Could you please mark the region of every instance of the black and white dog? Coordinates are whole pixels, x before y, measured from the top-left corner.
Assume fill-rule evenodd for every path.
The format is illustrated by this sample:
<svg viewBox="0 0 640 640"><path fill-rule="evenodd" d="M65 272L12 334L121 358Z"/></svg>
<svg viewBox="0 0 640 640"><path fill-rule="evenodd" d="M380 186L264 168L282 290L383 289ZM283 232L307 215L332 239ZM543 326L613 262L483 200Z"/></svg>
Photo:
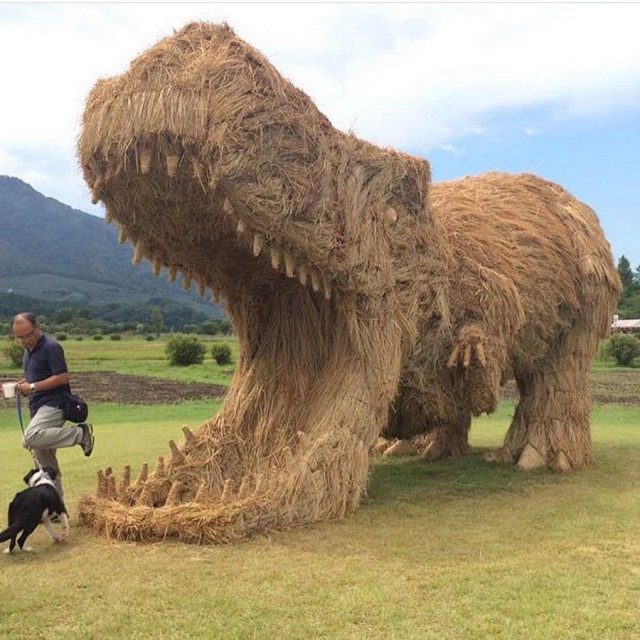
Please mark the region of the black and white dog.
<svg viewBox="0 0 640 640"><path fill-rule="evenodd" d="M17 493L9 506L8 513L8 527L0 533L0 542L11 539L10 546L3 552L11 553L16 545L16 538L18 546L22 550L27 539L41 522L44 525L51 539L56 542L64 542L68 537L69 531L68 514L63 501L54 483L57 474L56 470L49 467L38 469L32 469L24 478L25 483L30 487ZM61 535L56 534L51 524L51 518L58 516L62 526Z"/></svg>

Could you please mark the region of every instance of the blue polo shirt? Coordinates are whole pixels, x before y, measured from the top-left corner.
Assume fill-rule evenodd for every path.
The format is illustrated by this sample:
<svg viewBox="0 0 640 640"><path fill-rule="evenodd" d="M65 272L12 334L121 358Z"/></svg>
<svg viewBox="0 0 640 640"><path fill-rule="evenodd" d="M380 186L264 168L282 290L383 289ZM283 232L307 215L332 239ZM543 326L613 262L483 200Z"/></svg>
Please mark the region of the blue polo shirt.
<svg viewBox="0 0 640 640"><path fill-rule="evenodd" d="M23 368L25 380L30 383L44 380L53 375L64 373L68 371L63 349L57 341L44 333L32 350L25 349L23 357ZM41 406L46 406L62 407L64 397L71 392L68 383L53 389L34 393L29 396L30 413L32 418Z"/></svg>

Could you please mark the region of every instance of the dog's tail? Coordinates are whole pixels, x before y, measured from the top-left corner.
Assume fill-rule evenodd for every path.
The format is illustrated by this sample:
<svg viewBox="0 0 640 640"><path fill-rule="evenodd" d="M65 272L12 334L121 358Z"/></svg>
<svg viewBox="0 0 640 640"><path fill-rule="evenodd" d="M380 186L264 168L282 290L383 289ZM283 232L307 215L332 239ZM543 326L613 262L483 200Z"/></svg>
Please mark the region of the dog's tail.
<svg viewBox="0 0 640 640"><path fill-rule="evenodd" d="M22 528L19 523L14 523L6 529L0 533L0 542L3 542L12 538L16 536L17 534Z"/></svg>

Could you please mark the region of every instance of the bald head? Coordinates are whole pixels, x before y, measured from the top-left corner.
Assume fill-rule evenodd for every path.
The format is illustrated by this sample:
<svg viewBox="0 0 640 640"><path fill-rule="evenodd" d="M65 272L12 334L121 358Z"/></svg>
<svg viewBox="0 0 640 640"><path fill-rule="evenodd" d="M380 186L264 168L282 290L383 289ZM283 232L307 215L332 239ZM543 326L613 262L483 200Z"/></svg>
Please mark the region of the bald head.
<svg viewBox="0 0 640 640"><path fill-rule="evenodd" d="M12 328L19 326L25 327L29 326L33 328L40 326L34 313L28 312L22 312L15 315L13 319L11 324Z"/></svg>
<svg viewBox="0 0 640 640"><path fill-rule="evenodd" d="M12 321L12 331L15 338L27 349L32 349L41 337L42 333L36 317L33 313L27 312L16 314Z"/></svg>

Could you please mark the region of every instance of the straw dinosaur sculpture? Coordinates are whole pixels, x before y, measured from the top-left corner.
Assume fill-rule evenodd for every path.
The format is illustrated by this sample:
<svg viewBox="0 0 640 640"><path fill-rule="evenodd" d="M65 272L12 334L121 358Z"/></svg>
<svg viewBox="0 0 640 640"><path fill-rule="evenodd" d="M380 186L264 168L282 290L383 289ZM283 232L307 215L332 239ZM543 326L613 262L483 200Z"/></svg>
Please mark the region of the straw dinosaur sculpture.
<svg viewBox="0 0 640 640"><path fill-rule="evenodd" d="M599 337L605 334L620 288L610 251L593 212L556 185L532 176L489 175L431 187L427 161L375 146L334 129L308 97L282 78L269 62L225 25L191 24L136 58L124 75L98 82L88 98L77 152L93 198L106 206L106 217L135 248L134 263L149 258L157 275L165 267L173 281L180 273L184 284L224 300L238 337L240 352L236 372L220 413L194 431L183 426L184 437L150 473L145 463L133 484L128 466L119 482L110 469L99 473L98 494L81 499L80 521L113 537L144 540L170 537L193 542L229 542L256 532L340 517L357 508L366 486L370 459L377 437L422 437L431 457L464 452L471 414L494 410L501 376L511 366L522 396L498 460L514 463L536 451L541 463L560 469L585 466L590 458L587 372Z"/></svg>

